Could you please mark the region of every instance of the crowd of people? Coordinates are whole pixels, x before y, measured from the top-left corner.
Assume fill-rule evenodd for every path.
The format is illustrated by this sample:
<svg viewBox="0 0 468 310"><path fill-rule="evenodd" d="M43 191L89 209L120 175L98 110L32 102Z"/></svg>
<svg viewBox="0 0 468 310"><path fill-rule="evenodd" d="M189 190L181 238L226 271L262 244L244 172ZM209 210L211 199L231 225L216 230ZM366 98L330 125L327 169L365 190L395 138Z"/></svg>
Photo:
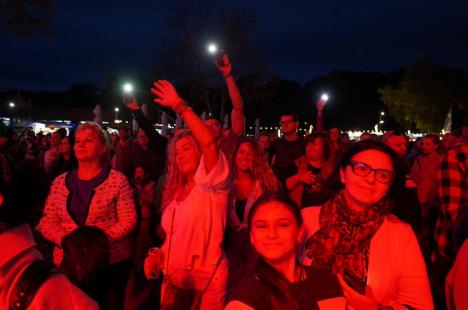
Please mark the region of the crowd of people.
<svg viewBox="0 0 468 310"><path fill-rule="evenodd" d="M232 106L231 128L222 128L221 122L212 116L203 119L197 115L169 81L161 80L153 84L154 103L179 115L186 125L167 136L159 134L141 110L135 98L123 102L132 112L140 128L136 133L125 127L119 128L118 135L110 135L98 123L86 122L69 131L60 129L48 135L36 134L27 128L21 133L14 133L3 126L0 132L0 309L364 309L468 309L468 204L468 141L458 132L446 134L441 138L431 133L412 143L402 132L390 131L379 137L365 132L358 141L351 141L337 128L324 129L324 100L318 100L314 132L302 136L298 130L300 122L295 112L286 112L278 117L282 136L274 139L267 132L253 138L245 136L243 101L234 79L230 59L226 55L215 64L225 80Z"/></svg>

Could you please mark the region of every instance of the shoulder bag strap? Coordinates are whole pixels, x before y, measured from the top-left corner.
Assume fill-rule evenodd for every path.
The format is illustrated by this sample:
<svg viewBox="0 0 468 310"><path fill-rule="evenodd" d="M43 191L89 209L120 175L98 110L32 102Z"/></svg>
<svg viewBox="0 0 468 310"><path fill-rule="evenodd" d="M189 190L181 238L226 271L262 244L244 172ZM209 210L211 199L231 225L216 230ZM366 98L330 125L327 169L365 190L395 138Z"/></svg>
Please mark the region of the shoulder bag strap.
<svg viewBox="0 0 468 310"><path fill-rule="evenodd" d="M29 265L21 275L14 287L10 297L10 310L18 310L27 309L42 284L52 275L58 273L58 272L54 265L51 263L42 259L38 259Z"/></svg>

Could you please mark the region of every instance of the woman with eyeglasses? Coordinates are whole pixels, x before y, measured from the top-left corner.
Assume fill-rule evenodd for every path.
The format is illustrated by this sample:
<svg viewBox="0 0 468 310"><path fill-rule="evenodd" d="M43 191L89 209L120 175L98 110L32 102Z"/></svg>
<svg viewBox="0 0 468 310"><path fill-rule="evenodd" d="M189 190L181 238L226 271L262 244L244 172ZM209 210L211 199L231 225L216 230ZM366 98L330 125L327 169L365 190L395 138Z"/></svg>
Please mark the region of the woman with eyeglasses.
<svg viewBox="0 0 468 310"><path fill-rule="evenodd" d="M316 267L329 269L338 275L348 305L354 309L434 309L425 264L416 237L410 226L391 214L393 207L391 196L397 189L400 177L397 155L387 146L379 142L369 141L362 141L350 147L343 156L339 169L339 178L344 187L334 197L319 208L306 208L303 212L308 239L306 243L306 262Z"/></svg>

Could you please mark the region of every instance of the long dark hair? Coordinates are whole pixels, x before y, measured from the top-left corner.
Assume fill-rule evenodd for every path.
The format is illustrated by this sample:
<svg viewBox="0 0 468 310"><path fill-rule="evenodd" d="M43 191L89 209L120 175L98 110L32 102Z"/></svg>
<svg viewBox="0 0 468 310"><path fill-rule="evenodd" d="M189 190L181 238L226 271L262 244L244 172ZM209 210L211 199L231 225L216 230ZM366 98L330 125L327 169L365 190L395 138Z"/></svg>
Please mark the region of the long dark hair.
<svg viewBox="0 0 468 310"><path fill-rule="evenodd" d="M323 161L328 161L330 158L331 153L330 148L330 146L325 135L321 133L319 133L315 132L305 137L305 143L306 145L310 143L311 144L315 143L316 140L321 139L322 139L323 145Z"/></svg>
<svg viewBox="0 0 468 310"><path fill-rule="evenodd" d="M287 278L264 260L261 256L257 254L258 258L257 264L254 271L255 276L269 293L270 300L272 309L284 309L297 310L301 308L292 291L291 285ZM278 202L283 204L293 214L298 226L302 226L303 220L299 206L290 198L290 196L282 192L270 193L267 192L256 201L252 207L248 216L248 230L251 231L253 218L260 206L261 206L269 202Z"/></svg>

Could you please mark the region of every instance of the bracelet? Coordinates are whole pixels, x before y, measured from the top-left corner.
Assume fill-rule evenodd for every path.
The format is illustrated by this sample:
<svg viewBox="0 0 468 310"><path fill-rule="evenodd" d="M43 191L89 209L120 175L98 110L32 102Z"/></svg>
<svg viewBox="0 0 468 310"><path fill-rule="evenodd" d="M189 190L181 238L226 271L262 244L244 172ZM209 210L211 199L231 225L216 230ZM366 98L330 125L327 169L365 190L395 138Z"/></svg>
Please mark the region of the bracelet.
<svg viewBox="0 0 468 310"><path fill-rule="evenodd" d="M224 75L225 80L226 79L230 77L232 77L232 73L228 73L230 74Z"/></svg>
<svg viewBox="0 0 468 310"><path fill-rule="evenodd" d="M181 115L187 110L192 110L190 106L186 105L185 101L182 99L181 99L178 104L175 105L173 110L178 114Z"/></svg>

